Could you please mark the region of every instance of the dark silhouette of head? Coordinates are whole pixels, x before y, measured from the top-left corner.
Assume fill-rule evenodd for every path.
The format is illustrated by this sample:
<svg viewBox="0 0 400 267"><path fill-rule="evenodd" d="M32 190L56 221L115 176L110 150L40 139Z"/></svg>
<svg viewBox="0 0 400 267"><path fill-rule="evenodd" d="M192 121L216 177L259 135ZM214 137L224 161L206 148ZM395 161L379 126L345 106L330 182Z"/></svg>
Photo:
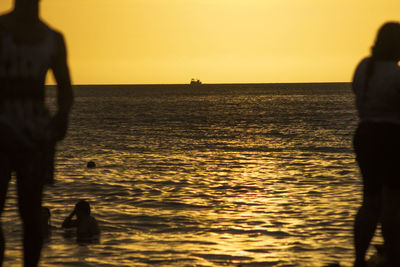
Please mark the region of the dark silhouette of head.
<svg viewBox="0 0 400 267"><path fill-rule="evenodd" d="M36 19L38 18L39 8L39 4L40 0L15 0L14 7L14 13L15 13L20 16L18 17L21 19L27 20Z"/></svg>
<svg viewBox="0 0 400 267"><path fill-rule="evenodd" d="M377 61L387 60L392 61L400 61L400 23L394 22L386 22L378 31L377 36L374 44L372 48L371 58L367 66L365 81L367 89L371 77L373 76L374 71L374 67Z"/></svg>
<svg viewBox="0 0 400 267"><path fill-rule="evenodd" d="M93 161L89 161L87 164L87 168L95 168L96 167L96 163Z"/></svg>
<svg viewBox="0 0 400 267"><path fill-rule="evenodd" d="M41 1L39 0L15 0L14 3L15 1L15 5L21 5L30 6L34 5L33 6L38 4Z"/></svg>
<svg viewBox="0 0 400 267"><path fill-rule="evenodd" d="M81 200L77 202L75 206L75 210L78 217L80 217L89 216L91 211L90 209L90 205L87 201L83 200Z"/></svg>
<svg viewBox="0 0 400 267"><path fill-rule="evenodd" d="M391 60L400 61L400 23L394 22L387 22L379 29L374 46L372 48L372 57L376 60Z"/></svg>

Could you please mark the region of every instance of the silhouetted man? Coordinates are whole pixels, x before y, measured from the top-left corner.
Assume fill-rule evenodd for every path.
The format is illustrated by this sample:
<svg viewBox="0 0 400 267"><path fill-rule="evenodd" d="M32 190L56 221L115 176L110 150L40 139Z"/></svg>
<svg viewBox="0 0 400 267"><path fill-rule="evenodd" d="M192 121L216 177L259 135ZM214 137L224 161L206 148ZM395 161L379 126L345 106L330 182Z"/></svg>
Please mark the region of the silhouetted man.
<svg viewBox="0 0 400 267"><path fill-rule="evenodd" d="M70 215L66 217L62 225L63 228L76 228L77 237L77 241L86 242L95 241L93 240L98 240L100 235L100 231L97 220L91 215L91 210L89 202L85 201L86 200L82 200L77 202L74 209L70 214ZM77 219L72 219L75 215Z"/></svg>
<svg viewBox="0 0 400 267"><path fill-rule="evenodd" d="M73 101L73 93L71 87L68 67L66 61L66 51L63 36L50 28L39 19L39 0L15 0L13 11L0 17L0 214L4 208L8 184L12 172L16 171L18 195L18 206L23 225L24 266L37 266L40 256L43 237L41 230L41 209L42 191L44 184L52 182L54 149L56 142L64 138L67 128L69 112ZM45 79L48 69L52 69L58 88L57 98L58 108L55 115L51 116L45 106ZM3 262L5 245L4 237L1 229L0 234L0 266Z"/></svg>

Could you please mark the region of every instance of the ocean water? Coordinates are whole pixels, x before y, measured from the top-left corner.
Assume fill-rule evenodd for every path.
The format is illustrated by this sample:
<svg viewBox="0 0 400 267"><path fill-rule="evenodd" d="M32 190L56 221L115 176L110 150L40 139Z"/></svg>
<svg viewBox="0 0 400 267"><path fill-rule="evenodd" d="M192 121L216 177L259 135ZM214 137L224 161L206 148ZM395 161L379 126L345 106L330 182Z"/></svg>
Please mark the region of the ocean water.
<svg viewBox="0 0 400 267"><path fill-rule="evenodd" d="M327 263L338 262L349 267L353 259L352 228L354 216L361 199L361 183L352 148L352 137L357 121L350 84L244 84L240 85L204 85L200 87L190 87L185 85L111 86L75 86L76 101L72 114L68 137L58 145L55 186L46 188L43 201L51 210L52 235L43 248L41 266L303 266L322 266ZM99 222L102 231L101 242L90 244L77 244L74 238L66 238L60 224L80 198L91 202L93 214ZM2 218L4 231L7 241L5 266L21 266L21 225L16 209L15 180L11 184L5 211ZM53 110L55 99L54 88L49 87L49 107ZM93 169L86 168L86 162L94 160L98 166Z"/></svg>

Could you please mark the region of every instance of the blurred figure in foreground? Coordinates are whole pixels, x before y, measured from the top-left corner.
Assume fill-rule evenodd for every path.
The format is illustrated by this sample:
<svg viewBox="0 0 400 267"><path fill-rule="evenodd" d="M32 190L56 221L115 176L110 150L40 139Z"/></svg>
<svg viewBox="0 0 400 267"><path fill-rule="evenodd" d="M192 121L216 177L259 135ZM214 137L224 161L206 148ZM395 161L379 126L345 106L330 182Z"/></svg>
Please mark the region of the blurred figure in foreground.
<svg viewBox="0 0 400 267"><path fill-rule="evenodd" d="M400 265L400 174L399 170L400 156L400 68L398 64L400 57L400 23L390 22L385 24L379 29L375 43L373 47L371 56L363 59L356 69L353 80L353 88L356 98L356 105L360 121L354 137L354 147L358 164L362 175L363 183L363 202L356 216L354 228L355 261L354 266L366 266L365 257L371 240L374 235L377 225L381 222L387 261L387 266L395 267Z"/></svg>
<svg viewBox="0 0 400 267"><path fill-rule="evenodd" d="M39 0L15 0L13 10L9 13L0 16L0 214L3 210L8 186L12 172L16 172L18 196L18 206L23 225L24 266L37 266L40 256L43 240L43 236L41 232L41 207L43 186L53 182L54 152L57 141L62 140L66 133L69 115L73 100L69 72L66 60L66 50L63 36L50 28L39 18ZM48 69L52 69L57 85L57 110L54 116L50 114L45 105L45 80ZM5 246L5 239L0 228L0 267L3 261Z"/></svg>
<svg viewBox="0 0 400 267"><path fill-rule="evenodd" d="M93 241L99 239L100 231L97 220L92 216L91 217L91 212L90 205L87 201L83 200L77 202L74 209L69 216L67 216L62 225L63 228L71 228L76 227L77 241L82 242ZM75 220L71 219L76 216Z"/></svg>

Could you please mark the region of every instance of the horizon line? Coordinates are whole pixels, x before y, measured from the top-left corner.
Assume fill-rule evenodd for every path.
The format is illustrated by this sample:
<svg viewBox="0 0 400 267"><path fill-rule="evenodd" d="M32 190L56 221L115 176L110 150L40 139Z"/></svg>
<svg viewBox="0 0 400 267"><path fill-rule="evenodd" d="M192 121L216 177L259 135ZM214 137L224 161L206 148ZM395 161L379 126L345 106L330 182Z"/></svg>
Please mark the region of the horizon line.
<svg viewBox="0 0 400 267"><path fill-rule="evenodd" d="M269 85L290 84L349 84L352 82L258 82L260 83L254 82L247 83L245 82L239 82L237 83L201 83L200 85L196 85L194 86L200 87L206 85L261 85ZM167 86L188 85L192 85L189 83L102 83L88 83L76 84L72 83L72 86L97 86L95 85L103 86L107 85L114 86L120 86L118 85L125 86ZM44 86L57 86L57 84L47 84Z"/></svg>

